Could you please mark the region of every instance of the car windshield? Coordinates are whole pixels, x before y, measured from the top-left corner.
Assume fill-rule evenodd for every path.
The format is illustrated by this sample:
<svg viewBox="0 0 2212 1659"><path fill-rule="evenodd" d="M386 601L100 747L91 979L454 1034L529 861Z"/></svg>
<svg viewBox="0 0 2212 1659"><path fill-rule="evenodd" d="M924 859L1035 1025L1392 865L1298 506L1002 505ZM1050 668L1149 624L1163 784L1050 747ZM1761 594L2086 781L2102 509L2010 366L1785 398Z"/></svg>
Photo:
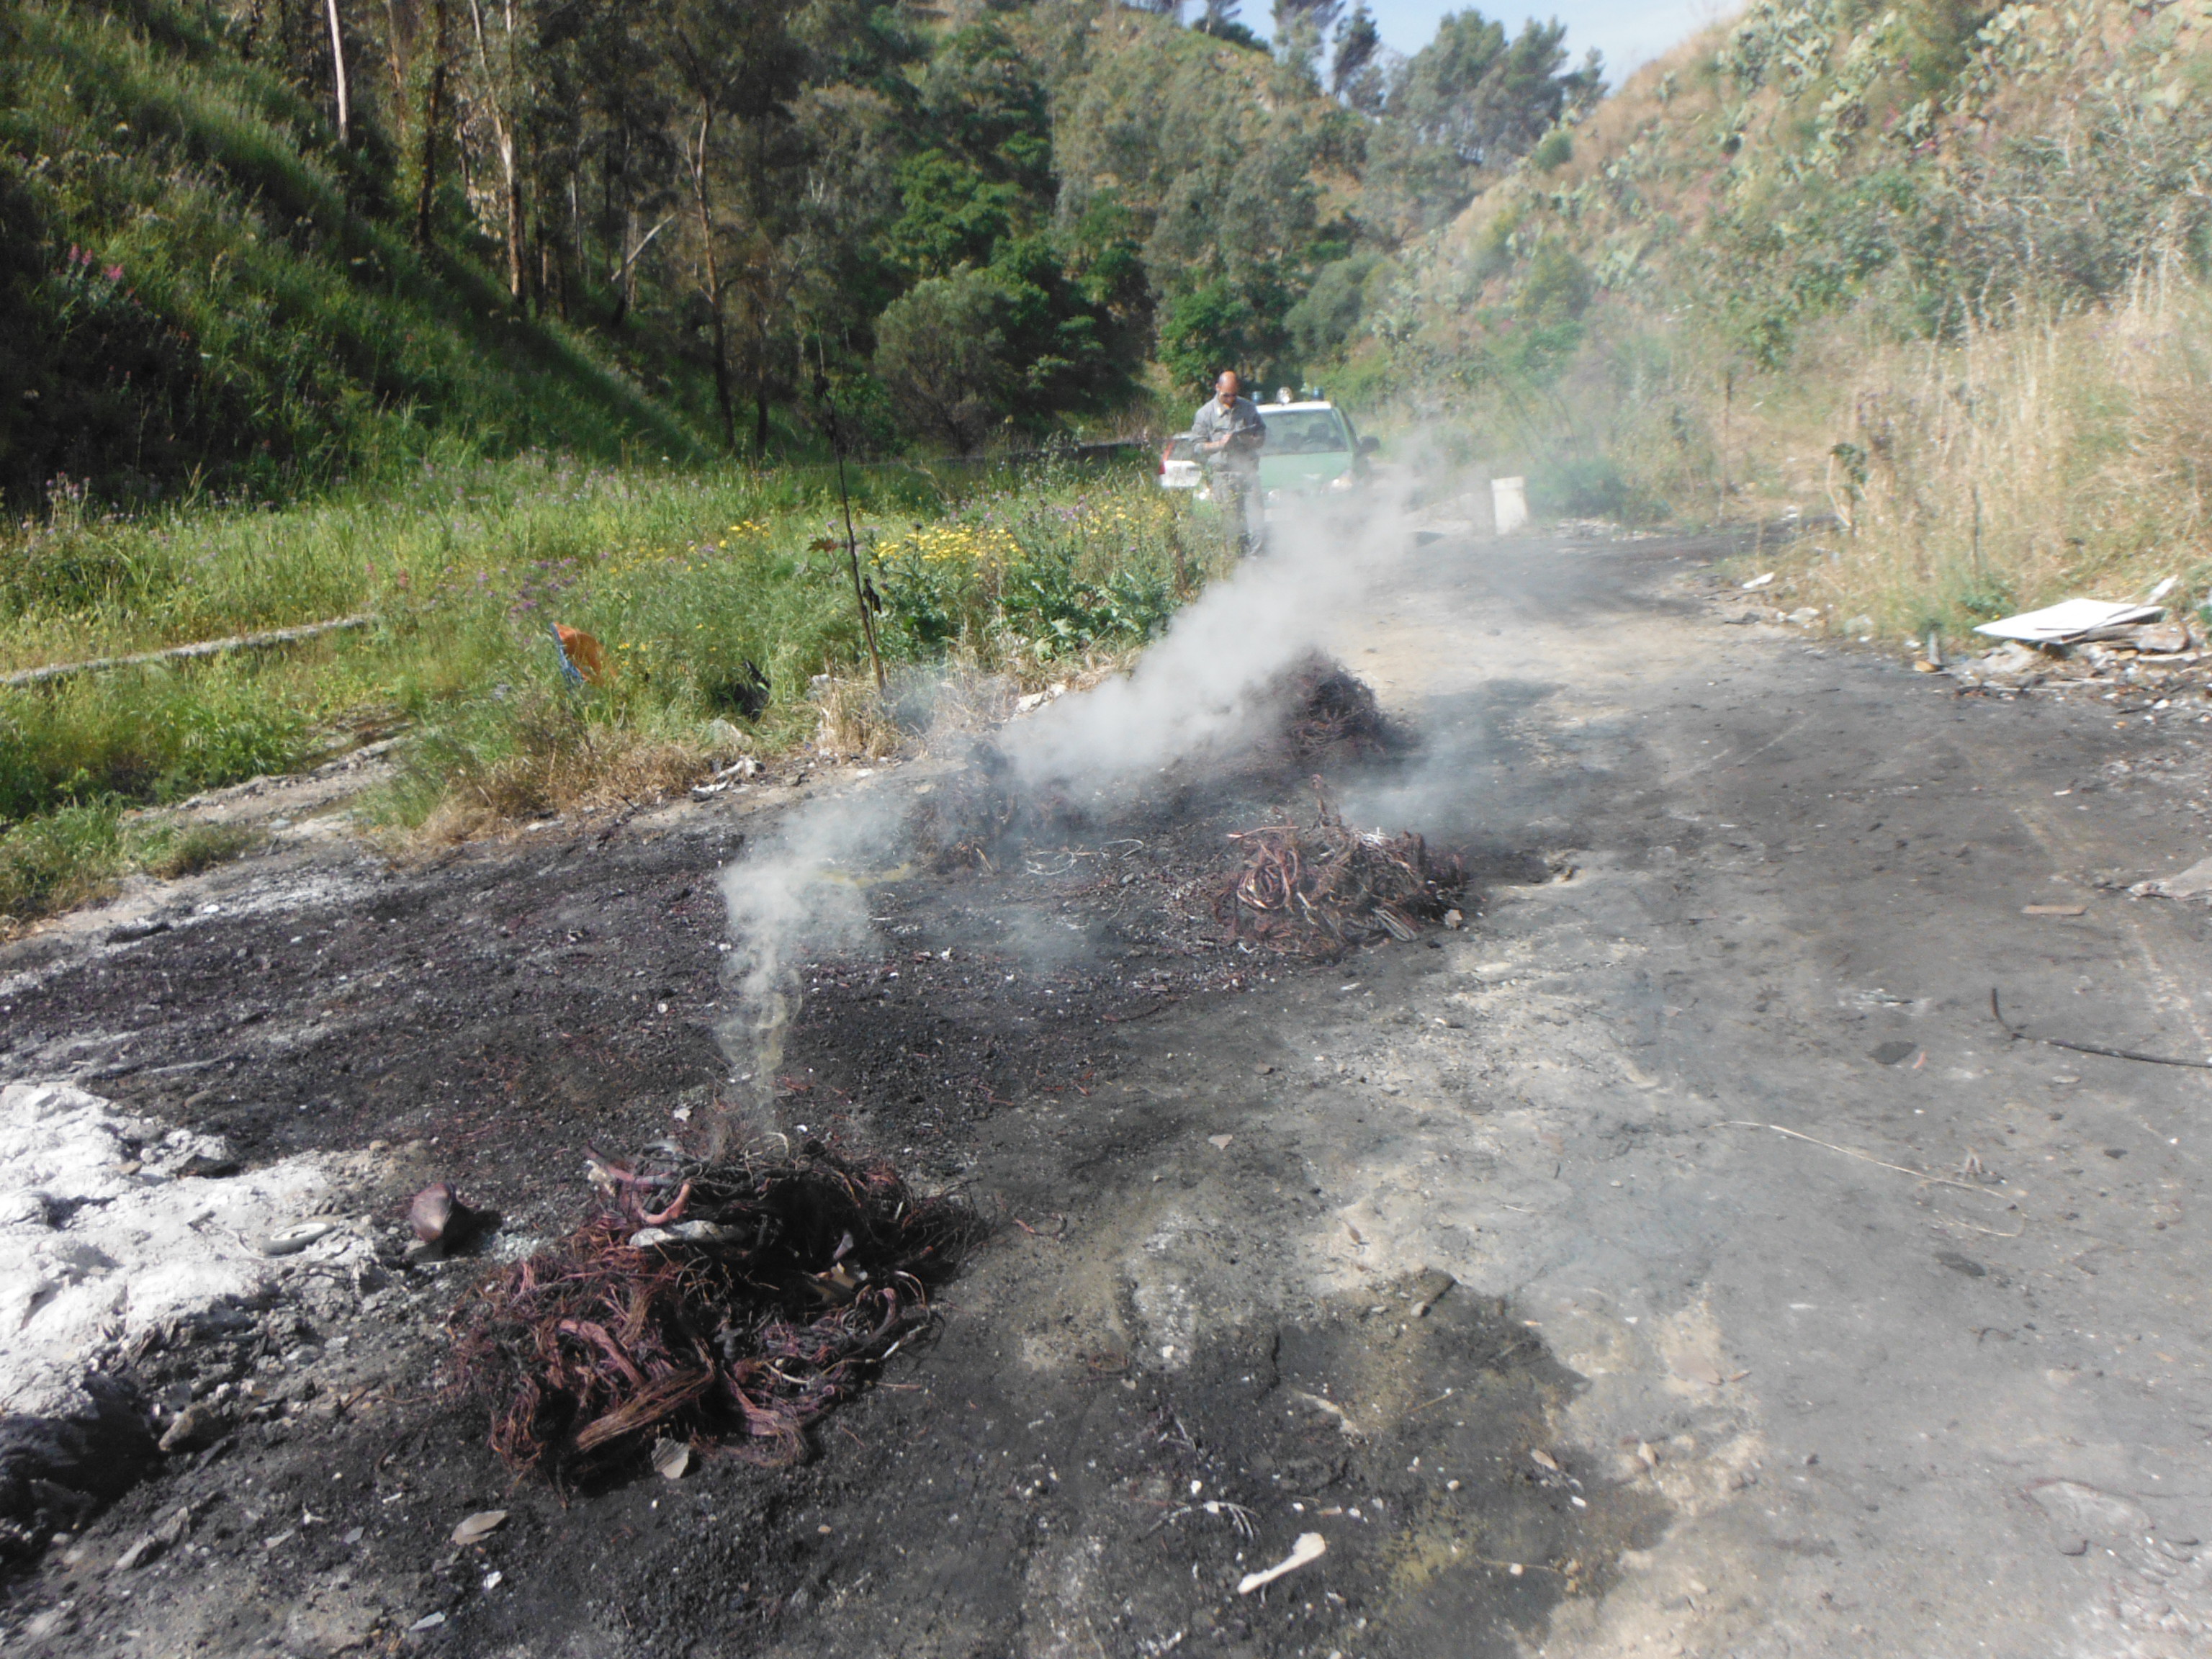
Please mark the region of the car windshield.
<svg viewBox="0 0 2212 1659"><path fill-rule="evenodd" d="M1267 431L1266 453L1272 454L1302 454L1346 451L1349 447L1334 410L1322 410L1261 414Z"/></svg>

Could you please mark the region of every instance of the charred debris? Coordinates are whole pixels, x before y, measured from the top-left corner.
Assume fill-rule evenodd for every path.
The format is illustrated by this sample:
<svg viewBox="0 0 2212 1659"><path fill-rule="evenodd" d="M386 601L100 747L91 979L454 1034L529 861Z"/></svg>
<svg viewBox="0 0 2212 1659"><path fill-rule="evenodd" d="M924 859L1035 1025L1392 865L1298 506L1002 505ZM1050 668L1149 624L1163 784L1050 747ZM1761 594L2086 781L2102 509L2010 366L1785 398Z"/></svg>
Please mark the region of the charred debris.
<svg viewBox="0 0 2212 1659"><path fill-rule="evenodd" d="M491 1445L509 1467L568 1481L619 1474L674 1454L723 1446L752 1462L784 1468L806 1456L809 1429L932 1322L932 1297L984 1229L967 1204L918 1192L891 1166L819 1139L778 1156L703 1160L670 1143L636 1164L593 1153L594 1208L571 1234L481 1282L454 1310L447 1385L489 1409ZM1310 822L1279 808L1227 835L1185 822L1175 840L1184 870L1161 869L1149 884L1158 923L1142 931L1175 955L1252 962L1255 952L1320 962L1458 921L1468 876L1458 855L1433 852L1418 832L1360 831L1346 824L1313 768L1328 756L1384 756L1407 745L1365 684L1334 661L1312 656L1268 687L1246 782L1306 775L1315 803ZM1139 890L1110 854L1058 854L1068 870L1040 862L1039 847L1085 831L1085 813L1063 798L1019 787L1006 756L988 743L919 802L904 833L928 866L1062 905L1085 895L1118 915ZM899 1086L935 1097L962 1091L962 1065L936 1053L927 1071ZM870 1048L855 1005L833 1018L846 1055ZM814 964L821 993L851 997L840 964ZM1098 1018L1137 1018L1176 997L1162 984L1158 1000ZM1084 1041L1064 1023L1049 1042Z"/></svg>
<svg viewBox="0 0 2212 1659"><path fill-rule="evenodd" d="M448 1386L489 1407L491 1446L511 1468L567 1480L642 1464L656 1443L732 1446L750 1462L781 1468L804 1458L807 1429L932 1320L930 1297L981 1230L971 1208L956 1199L918 1194L885 1163L854 1158L816 1139L788 1157L708 1163L674 1153L634 1165L594 1153L589 1163L600 1201L586 1220L567 1237L485 1279L454 1309Z"/></svg>
<svg viewBox="0 0 2212 1659"><path fill-rule="evenodd" d="M1468 883L1463 863L1456 854L1432 856L1418 832L1360 832L1346 826L1316 776L1315 821L1308 827L1289 821L1234 833L1230 838L1243 854L1243 865L1217 882L1213 915L1231 936L1328 961L1363 945L1389 939L1411 941L1428 925L1458 925L1457 903Z"/></svg>
<svg viewBox="0 0 2212 1659"><path fill-rule="evenodd" d="M975 744L967 765L941 784L917 810L908 827L912 841L930 867L939 874L968 869L988 873L1005 867L1011 855L1045 836L1066 835L1084 827L1082 809L1054 789L1023 788L1007 757L996 744L985 740ZM1335 760L1377 759L1410 750L1414 737L1387 716L1370 687L1334 659L1310 652L1267 683L1254 697L1261 714L1247 763L1267 769L1304 770Z"/></svg>

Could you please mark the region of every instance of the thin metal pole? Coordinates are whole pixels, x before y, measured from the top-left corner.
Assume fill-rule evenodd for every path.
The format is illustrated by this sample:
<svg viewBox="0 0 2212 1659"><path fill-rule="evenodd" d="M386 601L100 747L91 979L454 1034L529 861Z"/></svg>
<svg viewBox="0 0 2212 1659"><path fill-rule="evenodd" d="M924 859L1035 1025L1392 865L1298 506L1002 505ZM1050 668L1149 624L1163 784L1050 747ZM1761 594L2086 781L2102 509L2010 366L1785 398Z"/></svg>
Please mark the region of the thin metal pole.
<svg viewBox="0 0 2212 1659"><path fill-rule="evenodd" d="M849 567L857 607L866 643L879 692L885 689L887 682L857 555L857 539L851 512L840 427L826 370L826 357L817 334L817 371L816 389L827 413L830 436L836 466Z"/></svg>

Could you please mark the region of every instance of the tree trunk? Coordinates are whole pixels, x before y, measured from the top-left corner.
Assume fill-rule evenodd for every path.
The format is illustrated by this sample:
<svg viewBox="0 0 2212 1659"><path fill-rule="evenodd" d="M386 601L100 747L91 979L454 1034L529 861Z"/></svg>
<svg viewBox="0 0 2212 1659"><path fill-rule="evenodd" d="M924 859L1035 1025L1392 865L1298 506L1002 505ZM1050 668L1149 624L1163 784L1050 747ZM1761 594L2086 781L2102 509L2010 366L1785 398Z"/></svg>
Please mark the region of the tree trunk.
<svg viewBox="0 0 2212 1659"><path fill-rule="evenodd" d="M349 144L350 106L343 31L338 0L325 0L331 54L337 135L342 145Z"/></svg>
<svg viewBox="0 0 2212 1659"><path fill-rule="evenodd" d="M513 130L490 60L481 0L469 0L480 69L483 79L487 107L501 167L506 210L506 248L508 286L511 296L519 302L525 298L527 279L524 240L525 218L522 185L518 168ZM508 52L511 58L515 21L511 3L505 10Z"/></svg>
<svg viewBox="0 0 2212 1659"><path fill-rule="evenodd" d="M617 267L616 276L617 283L617 299L609 325L612 329L619 331L624 322L635 295L635 256L625 256ZM636 228L636 213L634 206L629 206L623 216L623 246L626 248L634 245Z"/></svg>
<svg viewBox="0 0 2212 1659"><path fill-rule="evenodd" d="M722 418L726 450L736 452L736 416L728 365L726 309L716 250L716 233L708 171L708 154L713 117L711 106L702 111L696 152L691 160L693 193L702 241L702 281L710 314L713 375L718 408Z"/></svg>
<svg viewBox="0 0 2212 1659"><path fill-rule="evenodd" d="M434 53L421 121L418 189L415 206L414 240L417 247L427 250L431 244L437 177L439 137L443 124L449 44L450 12L447 0L432 0L434 21L432 50Z"/></svg>

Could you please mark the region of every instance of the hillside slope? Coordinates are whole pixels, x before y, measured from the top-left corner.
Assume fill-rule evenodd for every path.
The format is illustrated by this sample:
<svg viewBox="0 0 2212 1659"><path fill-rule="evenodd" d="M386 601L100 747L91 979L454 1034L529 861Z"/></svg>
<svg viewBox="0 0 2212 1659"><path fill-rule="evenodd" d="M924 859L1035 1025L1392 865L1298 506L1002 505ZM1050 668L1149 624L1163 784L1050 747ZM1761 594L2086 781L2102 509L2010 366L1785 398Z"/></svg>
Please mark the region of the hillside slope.
<svg viewBox="0 0 2212 1659"><path fill-rule="evenodd" d="M1804 322L1859 301L1879 304L1899 332L1929 334L1999 319L2016 302L2109 300L2161 253L2203 258L2212 210L2198 175L2212 131L2212 15L2197 7L2010 5L1997 12L1923 0L1880 11L1844 0L1764 0L1643 72L1572 135L1571 155L1550 173L1526 167L1477 204L1447 263L1480 288L1525 291L1540 255L1553 246L1571 250L1597 290L1711 318L1745 357L1766 367L1785 362Z"/></svg>
<svg viewBox="0 0 2212 1659"><path fill-rule="evenodd" d="M1843 0L1765 0L1646 69L1411 257L1367 352L1467 416L1472 452L1535 474L1554 508L1745 521L1784 511L1834 514L1840 528L1805 587L1851 617L1911 630L2144 571L2212 574L2212 514L2195 459L2212 440L2212 380L2203 349L2212 210L2202 170L2212 147L2212 14L2200 5L1967 6L1917 0L1881 9Z"/></svg>
<svg viewBox="0 0 2212 1659"><path fill-rule="evenodd" d="M0 494L28 503L57 479L125 500L201 483L262 495L433 446L442 435L492 449L552 443L612 458L627 447L688 453L695 441L666 398L651 398L575 335L519 314L463 245L414 246L386 191L389 173L374 152L338 147L320 112L165 0L130 0L104 8L57 0L0 0Z"/></svg>

